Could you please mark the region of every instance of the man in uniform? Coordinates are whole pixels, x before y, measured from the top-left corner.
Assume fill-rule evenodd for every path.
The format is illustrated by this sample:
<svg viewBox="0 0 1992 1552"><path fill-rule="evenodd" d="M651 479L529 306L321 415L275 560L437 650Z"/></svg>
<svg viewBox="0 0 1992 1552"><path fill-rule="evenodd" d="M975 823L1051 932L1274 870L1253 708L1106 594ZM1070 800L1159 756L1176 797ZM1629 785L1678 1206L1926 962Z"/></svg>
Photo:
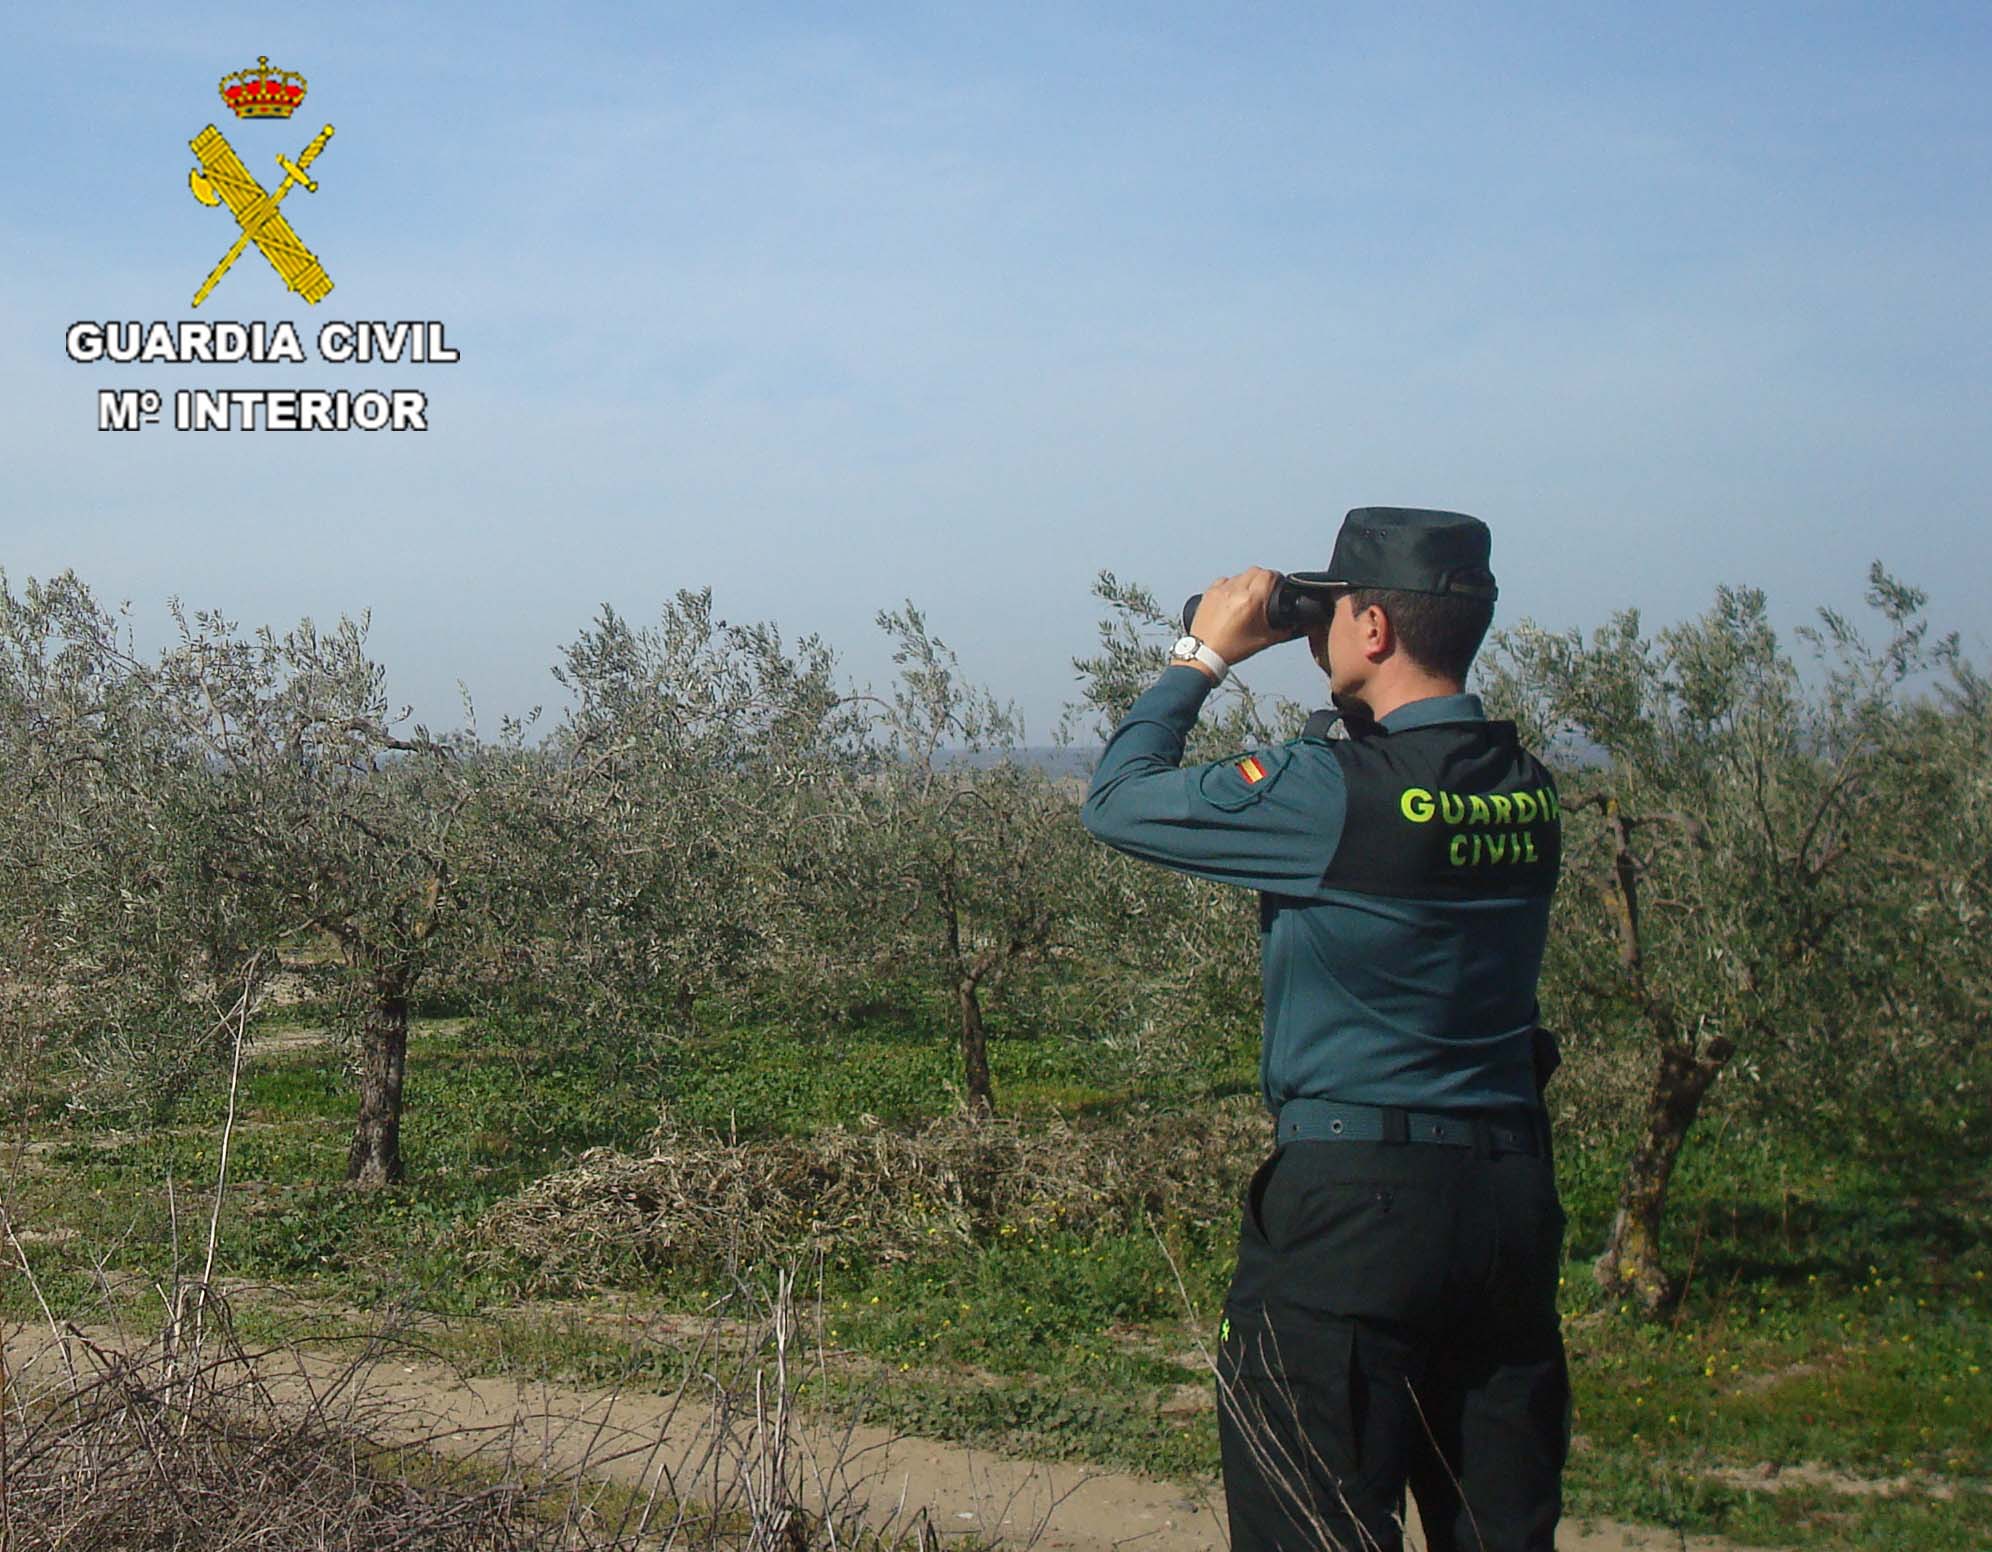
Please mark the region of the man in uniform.
<svg viewBox="0 0 1992 1552"><path fill-rule="evenodd" d="M1092 781L1082 818L1095 837L1138 858L1260 892L1264 1010L1261 1087L1275 1121L1275 1147L1246 1190L1238 1263L1219 1332L1220 1441L1234 1552L1329 1547L1399 1549L1406 1483L1415 1491L1431 1549L1544 1552L1552 1547L1568 1433L1568 1383L1555 1300L1563 1229L1537 1075L1548 1067L1535 994L1560 856L1559 810L1551 776L1462 686L1496 598L1486 525L1459 513L1365 507L1348 513L1327 572L1291 577L1332 604L1328 623L1306 632L1336 703L1289 744L1186 769L1179 762L1203 699L1236 663L1286 638L1265 619L1277 574L1257 567L1211 585L1164 672L1114 731Z"/></svg>

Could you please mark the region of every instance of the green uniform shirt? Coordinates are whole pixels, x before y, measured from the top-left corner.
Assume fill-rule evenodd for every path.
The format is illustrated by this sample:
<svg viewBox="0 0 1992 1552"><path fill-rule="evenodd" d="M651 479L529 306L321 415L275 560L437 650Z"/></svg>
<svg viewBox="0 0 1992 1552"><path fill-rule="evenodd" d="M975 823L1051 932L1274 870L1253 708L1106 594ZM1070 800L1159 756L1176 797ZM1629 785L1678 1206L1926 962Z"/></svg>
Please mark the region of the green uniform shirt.
<svg viewBox="0 0 1992 1552"><path fill-rule="evenodd" d="M1341 842L1347 813L1347 778L1327 739L1309 737L1202 766L1181 767L1184 744L1212 682L1196 668L1173 665L1136 701L1107 744L1081 813L1088 832L1117 849L1185 873L1260 891L1264 1012L1261 1078L1264 1100L1274 1115L1288 1098L1314 1097L1423 1110L1529 1109L1536 1103L1530 1042L1550 903L1547 897L1420 901L1330 888L1322 882ZM1477 696L1465 694L1412 701L1380 721L1386 733L1440 723L1486 720Z"/></svg>

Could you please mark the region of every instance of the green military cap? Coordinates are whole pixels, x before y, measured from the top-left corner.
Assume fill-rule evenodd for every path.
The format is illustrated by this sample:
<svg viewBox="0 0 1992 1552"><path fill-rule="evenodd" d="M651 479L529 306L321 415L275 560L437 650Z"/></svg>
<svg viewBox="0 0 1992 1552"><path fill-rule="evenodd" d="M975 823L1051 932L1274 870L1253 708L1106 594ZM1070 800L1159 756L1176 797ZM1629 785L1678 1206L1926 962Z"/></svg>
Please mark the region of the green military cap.
<svg viewBox="0 0 1992 1552"><path fill-rule="evenodd" d="M1364 507L1349 510L1339 532L1327 571L1289 573L1291 582L1311 588L1350 587L1464 596L1492 601L1498 593L1489 564L1492 537L1486 524L1471 515L1447 511L1389 507Z"/></svg>

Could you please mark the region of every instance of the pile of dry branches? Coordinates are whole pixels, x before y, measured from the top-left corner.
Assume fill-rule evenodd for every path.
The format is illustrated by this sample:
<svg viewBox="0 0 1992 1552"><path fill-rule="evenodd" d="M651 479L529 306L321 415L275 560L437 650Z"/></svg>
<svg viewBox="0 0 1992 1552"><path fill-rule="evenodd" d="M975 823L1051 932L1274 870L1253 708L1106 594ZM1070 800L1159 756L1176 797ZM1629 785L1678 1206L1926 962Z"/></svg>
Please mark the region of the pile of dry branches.
<svg viewBox="0 0 1992 1552"><path fill-rule="evenodd" d="M26 1373L12 1373L0 1410L0 1541L12 1552L40 1549L266 1549L271 1552L316 1552L330 1548L514 1549L552 1547L557 1523L516 1476L483 1485L436 1468L420 1483L397 1465L400 1453L376 1441L370 1419L341 1385L300 1405L280 1405L225 1320L210 1324L202 1350L175 1353L169 1336L132 1348L70 1327L51 1334L60 1348Z"/></svg>
<svg viewBox="0 0 1992 1552"><path fill-rule="evenodd" d="M935 1552L940 1540L926 1510L905 1511L855 1459L848 1432L830 1434L827 1455L798 1433L795 1393L821 1371L823 1353L804 1344L792 1272L780 1272L773 1290L740 1284L748 1340L725 1359L718 1352L721 1319L698 1348L696 1370L646 1431L600 1416L520 1413L479 1428L443 1424L373 1373L423 1356L391 1329L378 1332L342 1364L307 1370L296 1351L249 1352L238 1341L219 1296L208 1293L193 1327L172 1326L149 1342L53 1322L35 1344L17 1327L0 1364L0 1552L539 1552ZM579 1452L555 1453L548 1440L579 1440ZM1050 1510L1025 1535L1034 1544Z"/></svg>
<svg viewBox="0 0 1992 1552"><path fill-rule="evenodd" d="M1081 1127L1062 1120L1028 1123L957 1113L907 1133L866 1118L856 1128L835 1127L805 1139L735 1140L664 1118L640 1155L590 1149L568 1170L542 1178L464 1229L467 1254L505 1257L529 1266L536 1289L603 1285L643 1270L670 1268L723 1272L747 1263L823 1252L868 1260L901 1260L961 1247L1004 1231L1064 1230L1088 1234L1137 1228L1146 1219L1229 1223L1246 1178L1270 1145L1269 1126L1255 1098L1240 1097L1193 1116L1151 1115L1110 1126Z"/></svg>

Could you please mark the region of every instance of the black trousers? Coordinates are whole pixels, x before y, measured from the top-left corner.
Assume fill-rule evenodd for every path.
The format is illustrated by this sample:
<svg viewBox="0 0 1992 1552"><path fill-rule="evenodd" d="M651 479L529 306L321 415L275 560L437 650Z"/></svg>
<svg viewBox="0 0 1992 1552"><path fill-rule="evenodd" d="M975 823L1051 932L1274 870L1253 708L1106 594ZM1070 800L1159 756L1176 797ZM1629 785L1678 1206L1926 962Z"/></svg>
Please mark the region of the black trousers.
<svg viewBox="0 0 1992 1552"><path fill-rule="evenodd" d="M1399 1552L1406 1485L1416 1494L1430 1552L1550 1552L1561 1505L1560 1480L1569 1441L1569 1384L1555 1301L1565 1221L1547 1157L1415 1143L1390 1143L1289 1141L1261 1166L1246 1192L1238 1265L1226 1305L1219 1346L1219 1427L1233 1552L1338 1548Z"/></svg>

